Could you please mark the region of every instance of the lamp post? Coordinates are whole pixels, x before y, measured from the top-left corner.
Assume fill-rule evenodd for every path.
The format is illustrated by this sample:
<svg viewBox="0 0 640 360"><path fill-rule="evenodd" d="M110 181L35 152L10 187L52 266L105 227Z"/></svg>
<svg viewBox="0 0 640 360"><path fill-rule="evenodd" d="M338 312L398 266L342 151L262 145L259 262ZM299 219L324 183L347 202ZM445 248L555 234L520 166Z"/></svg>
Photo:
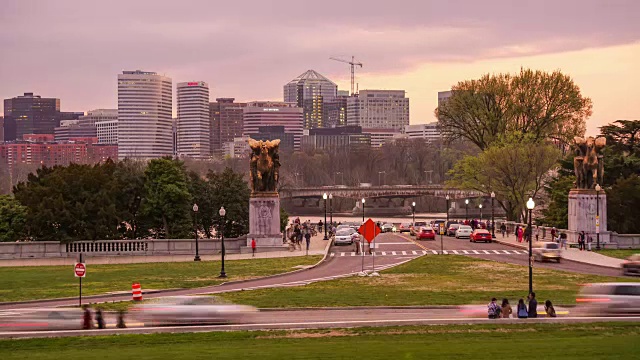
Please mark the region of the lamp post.
<svg viewBox="0 0 640 360"><path fill-rule="evenodd" d="M495 238L495 230L494 211L494 206L495 192L492 191L490 195L491 195L491 224L492 234L492 238Z"/></svg>
<svg viewBox="0 0 640 360"><path fill-rule="evenodd" d="M201 261L201 259L199 255L198 234L197 216L198 212L198 205L194 204L192 208L192 209L194 213L194 229L195 237L196 253L194 259L194 261Z"/></svg>
<svg viewBox="0 0 640 360"><path fill-rule="evenodd" d="M465 220L468 221L468 209L469 199L465 199Z"/></svg>
<svg viewBox="0 0 640 360"><path fill-rule="evenodd" d="M599 193L602 189L600 185L596 184L595 188L596 192L596 200L597 198L596 205L596 233L597 241L596 250L600 250L600 239L599 235L600 231L600 227L599 206Z"/></svg>
<svg viewBox="0 0 640 360"><path fill-rule="evenodd" d="M445 226L449 227L449 205L450 197L448 193L445 197L446 201L446 224ZM448 231L448 229L445 229L445 231Z"/></svg>
<svg viewBox="0 0 640 360"><path fill-rule="evenodd" d="M529 243L529 293L531 294L533 291L533 280L532 267L533 269L532 244L531 234L532 226L532 211L535 206L535 201L530 197L526 204L528 211L528 221Z"/></svg>
<svg viewBox="0 0 640 360"><path fill-rule="evenodd" d="M415 209L416 205L415 201L413 202L412 203L412 227L415 223Z"/></svg>
<svg viewBox="0 0 640 360"><path fill-rule="evenodd" d="M222 206L219 211L219 214L221 218L220 226L221 230L221 264L221 271L219 277L220 278L226 278L227 276L225 270L225 256L226 250L225 252L224 233L224 229L226 210Z"/></svg>
<svg viewBox="0 0 640 360"><path fill-rule="evenodd" d="M333 212L332 203L332 199L333 197L331 193L330 193L328 197L329 197L330 213L330 224L334 225L333 224L332 213Z"/></svg>
<svg viewBox="0 0 640 360"><path fill-rule="evenodd" d="M363 198L361 199L362 207L362 219L364 225L365 217L365 198Z"/></svg>
<svg viewBox="0 0 640 360"><path fill-rule="evenodd" d="M385 183L386 181L386 171L380 171L378 172L379 174L379 185L383 185L383 184L380 179L381 179L380 175L383 174L385 174Z"/></svg>
<svg viewBox="0 0 640 360"><path fill-rule="evenodd" d="M480 214L480 222L482 222L482 209L483 205L481 204L479 204Z"/></svg>
<svg viewBox="0 0 640 360"><path fill-rule="evenodd" d="M324 236L323 240L328 240L327 233L327 201L328 197L327 193L325 193L323 194L324 206L324 225L325 223L324 230Z"/></svg>
<svg viewBox="0 0 640 360"><path fill-rule="evenodd" d="M361 251L362 261L362 266L361 275L366 275L365 271L364 270L364 243L365 239L364 238L364 234L360 234L363 235L363 238L361 242L361 247L359 250ZM365 216L365 198L363 198L361 199L362 207L362 218L363 224L364 226Z"/></svg>

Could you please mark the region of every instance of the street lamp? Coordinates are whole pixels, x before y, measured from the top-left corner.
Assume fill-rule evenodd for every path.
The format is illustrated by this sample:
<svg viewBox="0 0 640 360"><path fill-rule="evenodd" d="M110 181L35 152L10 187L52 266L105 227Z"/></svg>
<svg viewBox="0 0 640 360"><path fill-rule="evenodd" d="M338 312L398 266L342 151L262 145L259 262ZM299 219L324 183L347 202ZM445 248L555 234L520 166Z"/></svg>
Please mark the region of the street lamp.
<svg viewBox="0 0 640 360"><path fill-rule="evenodd" d="M415 223L415 209L416 205L415 201L413 202L412 203L412 227Z"/></svg>
<svg viewBox="0 0 640 360"><path fill-rule="evenodd" d="M465 220L468 221L468 209L469 199L465 199Z"/></svg>
<svg viewBox="0 0 640 360"><path fill-rule="evenodd" d="M333 210L332 203L332 199L333 197L331 193L330 193L328 197L329 197L330 213L330 224L333 224L332 215Z"/></svg>
<svg viewBox="0 0 640 360"><path fill-rule="evenodd" d="M596 202L596 211L597 209L596 218L596 233L597 241L596 250L600 250L600 239L599 235L600 231L600 227L599 206L599 193L602 189L600 185L596 184L595 188L597 201Z"/></svg>
<svg viewBox="0 0 640 360"><path fill-rule="evenodd" d="M532 265L533 260L532 253L532 240L531 236L532 232L531 233L532 227L532 211L535 206L535 201L530 197L526 204L528 211L528 215L529 249L529 293L531 294L533 291L533 286L532 269L533 263Z"/></svg>
<svg viewBox="0 0 640 360"><path fill-rule="evenodd" d="M324 225L325 223L324 230L324 236L323 240L328 240L327 233L327 201L328 197L327 193L325 193L323 194L324 204Z"/></svg>
<svg viewBox="0 0 640 360"><path fill-rule="evenodd" d="M363 198L361 199L362 205L362 217L363 223L364 225L365 217L365 198Z"/></svg>
<svg viewBox="0 0 640 360"><path fill-rule="evenodd" d="M195 237L196 253L194 259L194 261L201 261L201 259L199 255L198 236L198 228L197 221L198 205L194 204L192 208L192 209L194 213L194 227Z"/></svg>
<svg viewBox="0 0 640 360"><path fill-rule="evenodd" d="M494 211L494 206L495 192L492 191L490 195L491 195L491 222L492 234L492 238L495 238L495 230Z"/></svg>
<svg viewBox="0 0 640 360"><path fill-rule="evenodd" d="M219 277L220 278L226 278L227 276L225 270L225 252L224 233L224 229L226 210L222 206L219 211L219 214L221 218L220 226L221 228L221 256L222 254L221 261L221 271Z"/></svg>
<svg viewBox="0 0 640 360"><path fill-rule="evenodd" d="M482 209L483 205L481 204L479 204L480 214L480 222L482 222Z"/></svg>
<svg viewBox="0 0 640 360"><path fill-rule="evenodd" d="M378 172L379 174L379 185L383 185L383 182L382 184L380 179L381 178L380 175L384 173L385 175L385 183L386 181L386 171L380 171Z"/></svg>
<svg viewBox="0 0 640 360"><path fill-rule="evenodd" d="M445 198L446 200L446 225L444 226L449 226L449 204L450 198L449 194L446 194ZM449 230L447 229L446 229L447 231Z"/></svg>

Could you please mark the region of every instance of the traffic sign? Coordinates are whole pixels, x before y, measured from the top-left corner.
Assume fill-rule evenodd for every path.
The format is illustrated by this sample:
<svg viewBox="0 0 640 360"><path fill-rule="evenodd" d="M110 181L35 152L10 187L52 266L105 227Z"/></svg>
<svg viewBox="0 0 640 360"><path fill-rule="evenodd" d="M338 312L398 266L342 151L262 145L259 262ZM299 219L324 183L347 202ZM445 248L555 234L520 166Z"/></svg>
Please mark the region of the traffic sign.
<svg viewBox="0 0 640 360"><path fill-rule="evenodd" d="M381 229L375 223L372 219L368 219L364 224L362 224L358 231L370 244L376 236L381 233Z"/></svg>
<svg viewBox="0 0 640 360"><path fill-rule="evenodd" d="M81 278L85 277L86 273L86 268L85 263L75 263L74 270L75 277L79 277Z"/></svg>
<svg viewBox="0 0 640 360"><path fill-rule="evenodd" d="M444 228L444 224L442 223L440 223L439 228L439 233L440 235L444 235L445 231Z"/></svg>

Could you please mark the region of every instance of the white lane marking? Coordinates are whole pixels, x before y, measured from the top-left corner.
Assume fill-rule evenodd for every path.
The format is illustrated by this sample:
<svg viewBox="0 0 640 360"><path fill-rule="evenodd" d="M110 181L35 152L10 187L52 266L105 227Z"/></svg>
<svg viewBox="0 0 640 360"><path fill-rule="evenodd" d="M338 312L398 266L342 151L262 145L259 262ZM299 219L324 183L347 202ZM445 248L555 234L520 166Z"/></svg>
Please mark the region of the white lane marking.
<svg viewBox="0 0 640 360"><path fill-rule="evenodd" d="M486 250L481 250L484 251L485 254L491 254Z"/></svg>
<svg viewBox="0 0 640 360"><path fill-rule="evenodd" d="M417 251L412 251L413 256L414 255L418 255Z"/></svg>
<svg viewBox="0 0 640 360"><path fill-rule="evenodd" d="M384 256L386 256L386 252L382 252L380 253Z"/></svg>
<svg viewBox="0 0 640 360"><path fill-rule="evenodd" d="M502 253L509 254L511 253L507 250L501 250L504 252Z"/></svg>
<svg viewBox="0 0 640 360"><path fill-rule="evenodd" d="M333 251L330 255L330 257L334 257L335 255L335 254Z"/></svg>
<svg viewBox="0 0 640 360"><path fill-rule="evenodd" d="M402 255L407 255L406 251L402 251Z"/></svg>
<svg viewBox="0 0 640 360"><path fill-rule="evenodd" d="M345 256L345 253L343 252L339 253L342 254L339 256Z"/></svg>
<svg viewBox="0 0 640 360"><path fill-rule="evenodd" d="M413 243L409 242L382 242L378 243L376 242L377 245L414 245Z"/></svg>
<svg viewBox="0 0 640 360"><path fill-rule="evenodd" d="M496 254L500 254L500 252L496 250L494 250L492 251Z"/></svg>
<svg viewBox="0 0 640 360"><path fill-rule="evenodd" d="M395 257L396 253L395 251L394 251L392 251L392 255L394 255Z"/></svg>
<svg viewBox="0 0 640 360"><path fill-rule="evenodd" d="M478 254L480 253L476 250L473 250L474 254Z"/></svg>
<svg viewBox="0 0 640 360"><path fill-rule="evenodd" d="M439 253L437 251L433 250L431 250L434 255L437 255Z"/></svg>
<svg viewBox="0 0 640 360"><path fill-rule="evenodd" d="M443 250L443 254L448 254L447 250Z"/></svg>
<svg viewBox="0 0 640 360"><path fill-rule="evenodd" d="M453 250L453 253L457 255L458 253L458 251L457 250Z"/></svg>
<svg viewBox="0 0 640 360"><path fill-rule="evenodd" d="M352 252L350 253L352 257L358 255L354 252Z"/></svg>
<svg viewBox="0 0 640 360"><path fill-rule="evenodd" d="M470 253L466 250L463 250L464 255L465 254L469 254Z"/></svg>

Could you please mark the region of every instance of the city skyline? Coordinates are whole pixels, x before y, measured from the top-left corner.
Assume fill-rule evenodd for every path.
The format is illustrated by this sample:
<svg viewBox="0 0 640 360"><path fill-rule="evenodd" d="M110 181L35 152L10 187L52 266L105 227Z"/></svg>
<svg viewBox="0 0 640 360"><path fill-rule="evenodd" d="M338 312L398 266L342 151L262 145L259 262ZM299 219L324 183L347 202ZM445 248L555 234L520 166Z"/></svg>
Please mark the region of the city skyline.
<svg viewBox="0 0 640 360"><path fill-rule="evenodd" d="M288 1L278 1L280 11L266 11L265 4L255 4L240 11L241 5L226 4L222 6L196 0L185 6L162 1L127 3L122 6L92 4L76 1L44 2L38 6L20 1L7 1L0 19L0 44L7 53L24 54L19 57L6 57L0 70L0 97L9 98L28 92L62 100L62 111L86 111L92 109L117 107L117 86L114 75L130 69L147 69L172 78L176 82L200 79L210 84L212 100L218 97L235 97L238 102L282 99L282 84L309 69L314 69L336 83L341 90L349 89L349 65L329 60L331 56L349 59L352 54L365 65L356 70L356 81L361 89L406 90L411 102L411 125L435 121L433 111L437 105L437 92L446 90L459 81L476 78L486 73L517 72L522 66L549 71L559 69L573 77L584 95L593 98L594 114L587 122L587 134L595 134L598 127L615 120L638 118L640 107L634 99L635 82L640 76L634 61L640 57L640 26L634 18L640 7L635 1L539 1L534 5L512 5L505 1L489 1L478 4L463 1L386 3L368 2L371 6L363 7L353 3L313 8ZM214 41L216 46L208 49L201 44ZM44 31L57 41L50 41L41 36Z"/></svg>

